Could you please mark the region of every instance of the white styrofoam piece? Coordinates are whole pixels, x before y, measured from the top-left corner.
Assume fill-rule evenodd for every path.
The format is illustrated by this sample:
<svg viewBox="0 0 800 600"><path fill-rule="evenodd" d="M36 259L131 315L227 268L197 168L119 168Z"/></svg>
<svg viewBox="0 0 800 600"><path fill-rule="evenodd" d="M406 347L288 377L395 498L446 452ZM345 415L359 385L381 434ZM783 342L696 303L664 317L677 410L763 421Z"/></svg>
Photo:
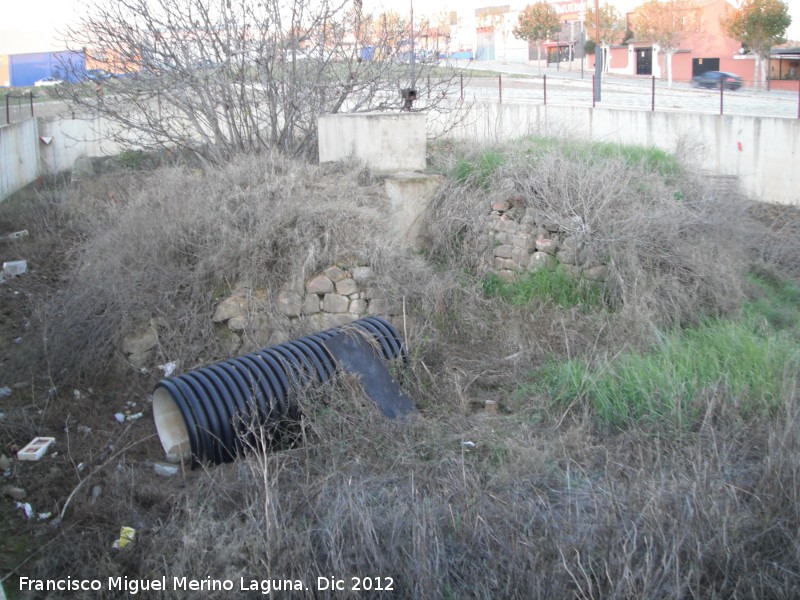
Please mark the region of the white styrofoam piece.
<svg viewBox="0 0 800 600"><path fill-rule="evenodd" d="M51 445L55 442L55 438L51 437L36 437L17 453L18 460L23 461L39 461Z"/></svg>

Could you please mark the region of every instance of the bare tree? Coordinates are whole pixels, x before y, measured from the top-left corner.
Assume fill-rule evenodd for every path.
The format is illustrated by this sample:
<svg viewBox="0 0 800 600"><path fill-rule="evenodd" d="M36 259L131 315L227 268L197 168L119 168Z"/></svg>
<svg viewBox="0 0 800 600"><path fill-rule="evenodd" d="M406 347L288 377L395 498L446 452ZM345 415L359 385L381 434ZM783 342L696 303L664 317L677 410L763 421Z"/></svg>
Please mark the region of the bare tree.
<svg viewBox="0 0 800 600"><path fill-rule="evenodd" d="M117 124L116 140L143 148L168 147L187 149L214 163L236 153L276 147L293 156L315 156L318 115L326 113L400 109L399 89L431 86L420 97L422 108L433 111L453 108L446 98L457 73L425 62L402 61L402 44L397 42L407 25L401 21L388 28L386 20L363 14L359 3L340 0L266 0L259 2L244 0L98 0L81 24L68 33L68 45L85 50L88 65L108 72L83 85L61 87L58 93L73 107L102 115Z"/></svg>

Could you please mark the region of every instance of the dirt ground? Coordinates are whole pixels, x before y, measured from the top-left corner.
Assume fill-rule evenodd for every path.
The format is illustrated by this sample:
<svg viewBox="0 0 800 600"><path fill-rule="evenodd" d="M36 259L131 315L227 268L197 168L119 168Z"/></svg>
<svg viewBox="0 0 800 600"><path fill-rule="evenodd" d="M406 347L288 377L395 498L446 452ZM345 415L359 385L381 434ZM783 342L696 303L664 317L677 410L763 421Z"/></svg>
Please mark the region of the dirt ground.
<svg viewBox="0 0 800 600"><path fill-rule="evenodd" d="M50 236L45 223L35 221L28 226L29 236L12 241L0 240L0 260L5 261L28 259L28 272L0 283L0 414L0 454L4 462L0 482L0 578L9 598L18 597L18 577L35 575L37 565L60 536L75 535L76 527L111 548L122 526L132 523L112 523L103 517L104 499L113 496L109 475L122 464L136 472L137 490L144 490L159 478L153 473L152 463L163 458L150 411L150 394L159 373L132 373L126 379L108 379L102 388L55 388L47 360L46 343L38 329L36 311L45 297L61 283L64 263L63 246ZM5 236L26 227L27 203L38 204L35 185L0 206L0 235ZM16 452L36 436L55 437L55 442L41 460L33 462L16 461ZM114 413L129 415L143 414L141 418L118 422ZM32 516L26 518L24 504L29 504ZM40 184L43 193L53 184Z"/></svg>

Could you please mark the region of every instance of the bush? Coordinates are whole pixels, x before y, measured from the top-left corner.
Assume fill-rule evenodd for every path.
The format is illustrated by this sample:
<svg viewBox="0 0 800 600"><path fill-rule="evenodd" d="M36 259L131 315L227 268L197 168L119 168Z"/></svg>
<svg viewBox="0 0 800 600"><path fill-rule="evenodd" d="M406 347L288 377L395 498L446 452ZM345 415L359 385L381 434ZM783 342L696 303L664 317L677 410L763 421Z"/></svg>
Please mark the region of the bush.
<svg viewBox="0 0 800 600"><path fill-rule="evenodd" d="M571 236L579 237L585 245L587 262L606 264L609 272L603 293L616 311L616 331L624 330L627 339L646 339L653 327L666 328L697 322L704 315L724 315L736 310L744 299L743 274L749 263L748 248L741 240L753 238L758 226L746 215L750 203L738 195L717 195L701 176L660 150L539 138L527 138L505 146L456 157L455 175L439 194L433 206L428 231L431 256L473 272L479 258L485 252L484 219L491 201L512 196L524 198L525 208L556 223ZM466 178L462 164L483 165L487 156L493 156L490 169L473 168Z"/></svg>

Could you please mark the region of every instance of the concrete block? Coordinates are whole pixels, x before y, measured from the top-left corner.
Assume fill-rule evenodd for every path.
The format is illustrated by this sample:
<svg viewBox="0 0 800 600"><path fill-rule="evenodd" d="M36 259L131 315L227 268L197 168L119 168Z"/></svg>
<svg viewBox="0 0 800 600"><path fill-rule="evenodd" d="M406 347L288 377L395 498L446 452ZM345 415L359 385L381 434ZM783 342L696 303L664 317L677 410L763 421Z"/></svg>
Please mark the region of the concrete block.
<svg viewBox="0 0 800 600"><path fill-rule="evenodd" d="M385 192L389 199L392 212L392 223L399 236L413 246L419 246L423 217L431 201L442 182L442 176L435 174L405 172L392 175L385 180Z"/></svg>
<svg viewBox="0 0 800 600"><path fill-rule="evenodd" d="M373 112L365 113L322 115L318 123L319 155L320 163L340 161L355 158L374 171L381 172L391 172L425 170L426 166L426 117L424 113L385 113Z"/></svg>

